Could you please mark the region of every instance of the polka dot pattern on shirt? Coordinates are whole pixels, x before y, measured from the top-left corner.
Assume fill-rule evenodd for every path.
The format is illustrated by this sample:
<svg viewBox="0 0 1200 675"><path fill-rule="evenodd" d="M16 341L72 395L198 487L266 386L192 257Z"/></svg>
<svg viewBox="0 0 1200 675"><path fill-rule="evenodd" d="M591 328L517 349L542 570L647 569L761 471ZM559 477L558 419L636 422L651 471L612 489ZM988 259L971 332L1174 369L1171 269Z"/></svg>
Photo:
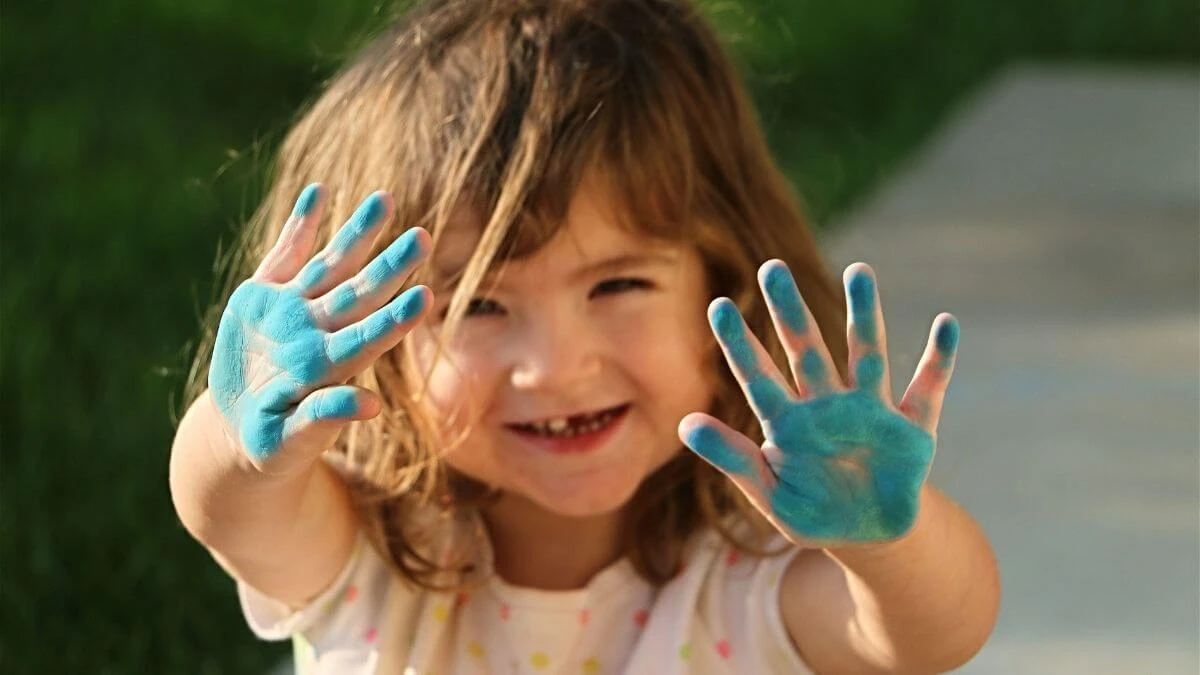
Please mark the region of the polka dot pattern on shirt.
<svg viewBox="0 0 1200 675"><path fill-rule="evenodd" d="M727 639L723 639L718 641L715 646L718 653L723 659L728 660L731 654L731 647Z"/></svg>

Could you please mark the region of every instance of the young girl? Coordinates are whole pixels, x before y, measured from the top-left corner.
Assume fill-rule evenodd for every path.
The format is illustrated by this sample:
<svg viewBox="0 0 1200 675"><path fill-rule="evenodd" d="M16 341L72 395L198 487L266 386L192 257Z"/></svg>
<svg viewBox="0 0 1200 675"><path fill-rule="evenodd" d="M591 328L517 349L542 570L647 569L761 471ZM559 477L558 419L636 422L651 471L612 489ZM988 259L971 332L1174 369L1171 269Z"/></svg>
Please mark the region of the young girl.
<svg viewBox="0 0 1200 675"><path fill-rule="evenodd" d="M181 521L233 577L252 631L264 639L293 638L300 673L779 673L936 672L961 665L981 647L994 624L999 596L996 567L986 538L968 515L926 481L959 331L952 316L939 315L915 377L898 403L892 399L882 316L871 270L858 263L844 273L848 311L768 150L728 60L695 9L682 0L439 0L414 10L338 75L284 142L272 188L256 219L246 256L258 265L223 308L201 392L180 424L171 459L171 489ZM336 218L376 187L342 226Z"/></svg>

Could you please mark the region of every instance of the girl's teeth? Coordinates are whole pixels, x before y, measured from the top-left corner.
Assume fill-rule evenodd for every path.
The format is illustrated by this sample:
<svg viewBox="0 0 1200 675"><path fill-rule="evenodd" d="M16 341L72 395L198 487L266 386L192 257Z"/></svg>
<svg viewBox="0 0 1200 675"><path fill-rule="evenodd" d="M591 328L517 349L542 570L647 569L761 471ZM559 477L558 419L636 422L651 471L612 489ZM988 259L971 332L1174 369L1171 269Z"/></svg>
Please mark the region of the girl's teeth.
<svg viewBox="0 0 1200 675"><path fill-rule="evenodd" d="M611 412L606 412L591 420L572 425L567 418L558 418L529 425L531 430L541 435L568 438L597 431L607 425L616 415Z"/></svg>

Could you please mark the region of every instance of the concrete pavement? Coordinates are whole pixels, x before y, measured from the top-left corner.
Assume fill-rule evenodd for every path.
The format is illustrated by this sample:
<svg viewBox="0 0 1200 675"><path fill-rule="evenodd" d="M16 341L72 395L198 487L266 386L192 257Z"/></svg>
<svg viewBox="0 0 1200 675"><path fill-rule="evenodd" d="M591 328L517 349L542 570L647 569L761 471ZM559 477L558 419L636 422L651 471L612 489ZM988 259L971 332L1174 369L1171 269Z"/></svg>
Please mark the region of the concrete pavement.
<svg viewBox="0 0 1200 675"><path fill-rule="evenodd" d="M1005 588L1001 619L990 644L963 672L980 675L1024 673L1197 673L1200 662L1200 142L1200 71L1022 68L1007 71L962 108L957 118L891 183L843 222L824 245L838 270L857 259L871 263L877 271L892 358L893 387L902 392L938 311L952 311L962 323L960 358L944 411L933 480L977 516L996 546Z"/></svg>

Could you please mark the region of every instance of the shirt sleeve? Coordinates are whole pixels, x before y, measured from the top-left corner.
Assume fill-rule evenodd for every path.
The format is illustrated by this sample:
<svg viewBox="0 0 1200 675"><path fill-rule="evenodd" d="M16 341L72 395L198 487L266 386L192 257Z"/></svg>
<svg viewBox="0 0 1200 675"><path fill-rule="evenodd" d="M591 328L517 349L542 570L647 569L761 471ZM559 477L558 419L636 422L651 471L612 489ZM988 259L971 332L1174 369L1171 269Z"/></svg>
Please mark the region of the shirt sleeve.
<svg viewBox="0 0 1200 675"><path fill-rule="evenodd" d="M812 672L801 658L784 625L780 605L780 582L784 572L801 549L790 545L784 553L763 558L743 554L727 543L714 561L711 579L719 584L720 604L723 608L723 633L729 637L724 645L718 644L723 656L744 672L801 674ZM769 550L779 550L779 542L772 542Z"/></svg>
<svg viewBox="0 0 1200 675"><path fill-rule="evenodd" d="M371 632L382 613L390 576L387 567L360 533L349 558L333 583L305 606L297 609L268 596L241 580L237 580L237 590L243 614L252 632L262 640L276 641L298 636L311 644L350 641L374 642L374 636Z"/></svg>
<svg viewBox="0 0 1200 675"><path fill-rule="evenodd" d="M793 546L786 553L761 560L751 577L746 595L747 637L760 640L757 651L762 657L762 664L770 669L762 672L797 673L810 673L810 669L802 660L784 624L780 604L780 590L783 573L801 549Z"/></svg>

